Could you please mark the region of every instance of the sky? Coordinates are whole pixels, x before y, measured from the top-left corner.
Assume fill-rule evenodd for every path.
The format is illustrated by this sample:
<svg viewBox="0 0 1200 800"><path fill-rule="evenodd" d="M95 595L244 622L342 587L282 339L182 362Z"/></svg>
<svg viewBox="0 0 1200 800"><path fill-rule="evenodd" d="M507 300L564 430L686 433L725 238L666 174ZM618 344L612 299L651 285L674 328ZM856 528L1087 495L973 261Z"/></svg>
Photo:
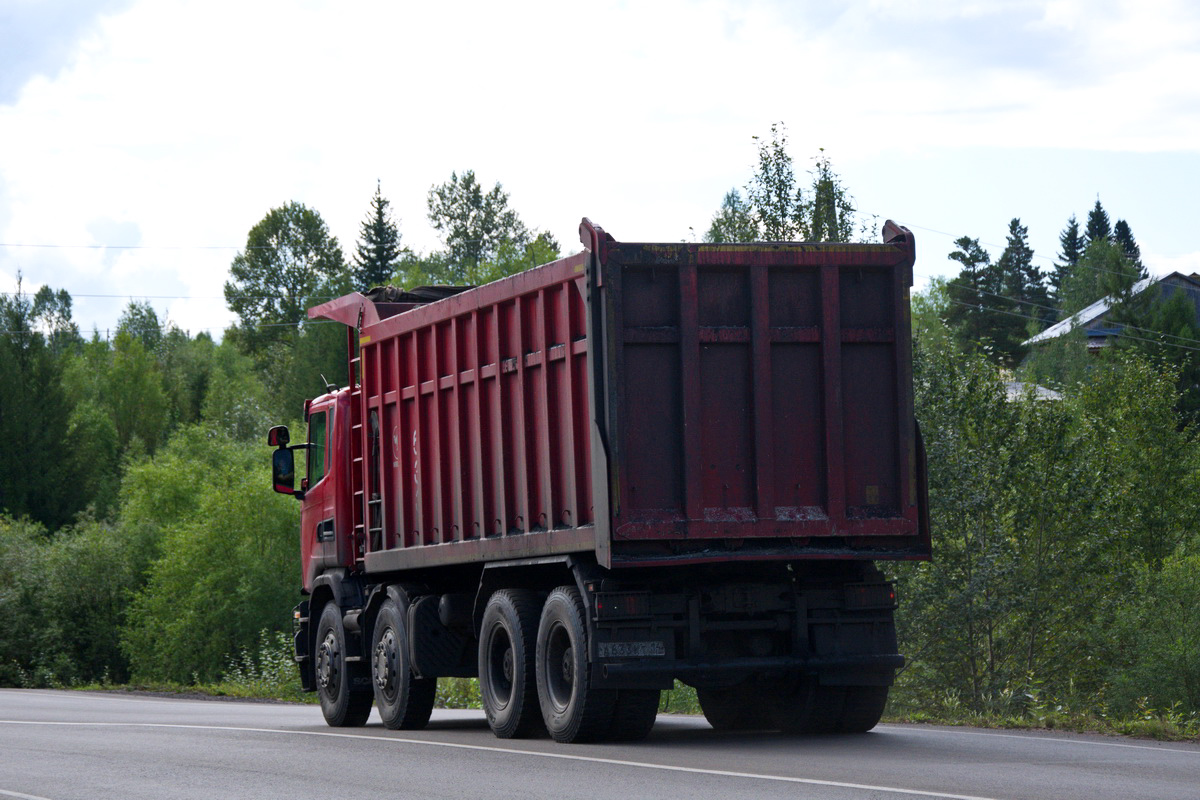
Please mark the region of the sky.
<svg viewBox="0 0 1200 800"><path fill-rule="evenodd" d="M472 169L486 187L500 181L527 226L554 233L566 253L578 250L578 223L585 215L623 241L680 241L702 236L726 191L748 183L756 155L754 138L782 121L801 174L823 147L863 215L910 226L917 239L916 289L956 272L947 256L958 236L976 237L998 257L1011 219L1021 218L1042 269L1051 269L1061 231L1073 213L1082 223L1098 197L1112 218L1129 222L1152 274L1200 271L1200 238L1192 232L1200 170L1200 4L1190 0L878 0L562 2L392 2L116 0L0 0L0 293L50 286L73 294L75 319L84 333L111 331L130 300L150 302L161 318L193 333L219 334L233 321L221 289L249 230L272 208L296 200L318 211L349 255L379 181L406 245L423 252L440 246L426 218L426 192L454 172Z"/></svg>

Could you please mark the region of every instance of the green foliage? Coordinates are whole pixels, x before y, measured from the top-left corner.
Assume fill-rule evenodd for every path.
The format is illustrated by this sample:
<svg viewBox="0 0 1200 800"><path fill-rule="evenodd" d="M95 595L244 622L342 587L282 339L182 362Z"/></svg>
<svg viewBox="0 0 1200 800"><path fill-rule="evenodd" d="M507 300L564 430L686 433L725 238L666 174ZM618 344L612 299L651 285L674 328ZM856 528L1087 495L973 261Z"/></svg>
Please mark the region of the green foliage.
<svg viewBox="0 0 1200 800"><path fill-rule="evenodd" d="M131 477L143 492L169 496L168 506L189 512L173 521L160 522L162 534L161 556L150 568L147 584L135 597L121 641L136 679L213 681L227 655L255 645L262 629L280 630L286 620L285 611L296 602L295 536L299 508L292 499L267 493L263 472L270 450L264 446L247 447L207 427L183 429L172 441L163 457L131 469ZM140 498L130 498L131 518L155 506ZM156 511L156 520L168 516Z"/></svg>
<svg viewBox="0 0 1200 800"><path fill-rule="evenodd" d="M117 433L120 449L126 451L134 439L138 440L147 452L154 453L165 431L168 419L168 401L162 386L162 376L151 353L147 351L141 340L134 337L129 331L121 330L114 343L111 363L103 387L103 396L107 401Z"/></svg>
<svg viewBox="0 0 1200 800"><path fill-rule="evenodd" d="M41 526L0 517L0 614L6 621L0 628L0 685L35 686L71 685L102 680L125 680L129 674L119 648L118 631L124 622L128 595L138 587L153 552L153 543L137 531L123 531L108 524L87 520L50 536Z"/></svg>
<svg viewBox="0 0 1200 800"><path fill-rule="evenodd" d="M898 566L903 599L898 623L912 659L896 689L897 706L931 704L933 696L949 694L972 713L1025 713L1038 692L1098 707L1128 646L1115 634L1119 620L1130 614L1129 598L1145 595L1144 571L1158 572L1200 525L1200 503L1177 487L1194 485L1200 465L1198 443L1175 423L1175 375L1134 354L1117 352L1097 365L1059 401L1039 400L1034 393L1007 400L1003 375L979 355L959 352L947 330L936 331L936 303L916 303L916 402L928 453L931 522L935 535L935 563ZM1131 712L1128 697L1118 711Z"/></svg>
<svg viewBox="0 0 1200 800"><path fill-rule="evenodd" d="M236 441L258 442L264 438L264 431L270 426L274 409L263 383L255 372L253 360L241 353L233 344L223 342L214 352L211 381L201 411L202 418L209 426ZM274 359L268 359L268 375L276 363ZM273 352L286 351L283 345L273 345ZM300 407L295 407L287 416L300 413ZM286 372L283 379L293 379L292 373ZM292 363L289 358L286 363L290 367Z"/></svg>
<svg viewBox="0 0 1200 800"><path fill-rule="evenodd" d="M758 148L756 169L746 187L746 200L734 189L727 193L704 236L707 242L764 241L816 241L849 242L855 231L855 204L822 147L815 158L808 193L797 182L792 156L787 152L788 138L784 123L771 124L770 140L754 136ZM864 224L861 232L865 238L869 232Z"/></svg>
<svg viewBox="0 0 1200 800"><path fill-rule="evenodd" d="M163 327L153 307L147 302L130 301L119 319L117 328L118 336L124 333L140 341L147 352L154 353L157 349L163 337Z"/></svg>
<svg viewBox="0 0 1200 800"><path fill-rule="evenodd" d="M293 644L291 634L283 631L265 629L260 632L256 645L242 647L226 658L224 670L218 682L209 688L213 693L235 697L269 698L304 702L315 699L312 695L304 693L300 684L299 673L293 657Z"/></svg>
<svg viewBox="0 0 1200 800"><path fill-rule="evenodd" d="M739 242L751 242L759 239L758 224L750 206L744 201L736 188L730 190L724 197L721 207L715 215L704 237L704 241L714 243Z"/></svg>
<svg viewBox="0 0 1200 800"><path fill-rule="evenodd" d="M486 281L493 270L485 268L501 259L504 248L509 248L509 260L516 253L524 254L525 249L535 238L509 204L509 196L498 182L485 194L471 169L460 175L454 171L447 182L431 187L427 195L428 219L433 227L440 235L446 250L444 259L435 260L427 274L441 284L477 285Z"/></svg>
<svg viewBox="0 0 1200 800"><path fill-rule="evenodd" d="M1085 246L1076 217L1072 215L1059 237L1061 251L1058 255L1054 270L1049 277L1051 301L1056 305L1060 304L1060 294L1063 282L1073 269L1081 257Z"/></svg>
<svg viewBox="0 0 1200 800"><path fill-rule="evenodd" d="M1194 711L1200 709L1200 603L1196 602L1200 594L1200 539L1194 539L1191 547L1182 547L1163 561L1159 569L1144 564L1140 567L1129 602L1119 609L1116 628L1122 647L1114 681L1114 700L1125 707L1147 706L1157 708L1180 707Z"/></svg>
<svg viewBox="0 0 1200 800"><path fill-rule="evenodd" d="M756 170L746 188L749 203L754 212L758 228L765 241L786 241L806 239L803 194L797 186L791 155L787 151L787 138L786 125L772 123L770 141L760 140L758 136L751 137L758 143L758 161Z"/></svg>
<svg viewBox="0 0 1200 800"><path fill-rule="evenodd" d="M401 236L388 210L390 203L381 193L381 186L377 181L377 189L371 201L371 208L360 229L360 240L357 244L354 260L353 278L354 288L364 293L374 287L387 284L395 273L405 249L400 245Z"/></svg>
<svg viewBox="0 0 1200 800"><path fill-rule="evenodd" d="M19 279L17 292L12 295L0 295L0 329L6 332L0 339L0 511L17 516L27 515L51 527L66 524L83 505L72 491L71 455L66 445L70 407L62 387L60 362L35 326L34 303L21 291Z"/></svg>
<svg viewBox="0 0 1200 800"><path fill-rule="evenodd" d="M293 201L272 210L250 230L244 252L238 252L230 266L231 280L225 283L224 291L227 305L240 319L239 327L230 333L250 353L259 354L306 318L306 310L312 303L324 283L327 291L337 296L349 288L349 274L339 245L318 213L300 203Z"/></svg>
<svg viewBox="0 0 1200 800"><path fill-rule="evenodd" d="M1085 239L1087 246L1099 242L1108 241L1111 237L1112 233L1110 220L1098 197L1088 216L1085 231Z"/></svg>
<svg viewBox="0 0 1200 800"><path fill-rule="evenodd" d="M1065 317L1076 312L1109 295L1115 295L1118 302L1128 297L1132 288L1137 281L1145 277L1145 273L1129 260L1118 245L1106 238L1089 243L1075 266L1063 280L1060 295L1060 315Z"/></svg>

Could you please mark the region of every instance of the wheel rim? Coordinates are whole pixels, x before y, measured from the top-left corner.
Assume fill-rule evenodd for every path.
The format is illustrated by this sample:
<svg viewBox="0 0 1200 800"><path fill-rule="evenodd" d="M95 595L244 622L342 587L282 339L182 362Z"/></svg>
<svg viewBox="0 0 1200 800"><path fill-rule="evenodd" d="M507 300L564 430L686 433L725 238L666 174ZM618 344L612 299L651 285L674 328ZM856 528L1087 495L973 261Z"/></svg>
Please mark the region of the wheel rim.
<svg viewBox="0 0 1200 800"><path fill-rule="evenodd" d="M496 707L501 708L506 707L512 698L515 668L515 656L511 640L503 626L498 625L492 629L488 649L488 680L489 692Z"/></svg>
<svg viewBox="0 0 1200 800"><path fill-rule="evenodd" d="M393 628L389 627L384 630L375 649L373 667L375 682L385 700L389 702L393 702L398 692L397 645L396 634Z"/></svg>
<svg viewBox="0 0 1200 800"><path fill-rule="evenodd" d="M328 696L336 696L338 689L339 672L338 667L338 659L339 651L336 634L331 630L327 632L318 650L316 667L318 687Z"/></svg>
<svg viewBox="0 0 1200 800"><path fill-rule="evenodd" d="M558 712L565 711L570 702L575 684L575 661L572 642L569 632L561 623L555 623L549 632L546 650L546 686L550 701Z"/></svg>

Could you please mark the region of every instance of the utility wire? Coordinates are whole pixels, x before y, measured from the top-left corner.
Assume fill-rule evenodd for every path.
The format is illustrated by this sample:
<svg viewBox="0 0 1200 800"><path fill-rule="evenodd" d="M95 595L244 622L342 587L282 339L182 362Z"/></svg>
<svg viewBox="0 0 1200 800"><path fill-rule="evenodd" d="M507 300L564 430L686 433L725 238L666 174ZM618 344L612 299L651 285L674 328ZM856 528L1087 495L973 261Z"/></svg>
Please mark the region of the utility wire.
<svg viewBox="0 0 1200 800"><path fill-rule="evenodd" d="M1122 333L1121 337L1163 346L1173 347L1196 352L1200 352L1200 347L1191 347L1181 344L1170 342L1165 342L1147 338ZM1040 318L1021 313L998 308L985 306L989 311L1030 320L1039 320ZM979 308L979 304L974 304L956 300L949 299L949 302L969 308Z"/></svg>

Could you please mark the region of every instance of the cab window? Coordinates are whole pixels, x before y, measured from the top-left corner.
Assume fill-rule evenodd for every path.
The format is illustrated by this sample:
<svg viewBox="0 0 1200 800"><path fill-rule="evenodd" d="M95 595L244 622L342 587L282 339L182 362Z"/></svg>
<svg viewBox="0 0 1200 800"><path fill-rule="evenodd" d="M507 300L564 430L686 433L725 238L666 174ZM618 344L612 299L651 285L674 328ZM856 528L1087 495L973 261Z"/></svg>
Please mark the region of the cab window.
<svg viewBox="0 0 1200 800"><path fill-rule="evenodd" d="M327 411L311 413L309 423L308 476L310 486L314 485L324 477L326 470L328 423Z"/></svg>

